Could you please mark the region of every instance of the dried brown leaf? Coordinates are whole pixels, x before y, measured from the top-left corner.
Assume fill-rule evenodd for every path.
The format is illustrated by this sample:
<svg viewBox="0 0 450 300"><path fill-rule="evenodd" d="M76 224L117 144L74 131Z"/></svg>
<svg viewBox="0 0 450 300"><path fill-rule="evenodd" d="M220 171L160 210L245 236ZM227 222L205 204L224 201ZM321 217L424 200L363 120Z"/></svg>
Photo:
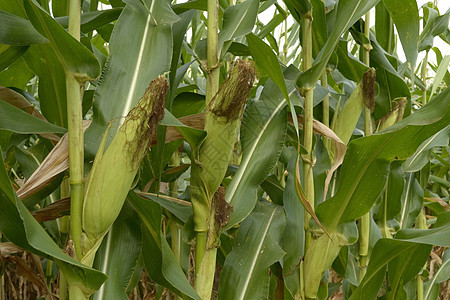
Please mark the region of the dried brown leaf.
<svg viewBox="0 0 450 300"><path fill-rule="evenodd" d="M24 184L20 188L17 192L18 197L21 199L25 198L33 194L41 189L51 181L54 177L68 169L69 165L68 151L69 147L68 142L68 137L67 132L59 141L57 144L47 156L41 164ZM84 131L90 126L90 121L83 121L83 129Z"/></svg>
<svg viewBox="0 0 450 300"><path fill-rule="evenodd" d="M56 219L69 214L70 210L70 197L68 197L57 201L41 209L34 212L31 212L33 216L37 221L41 223L42 222Z"/></svg>

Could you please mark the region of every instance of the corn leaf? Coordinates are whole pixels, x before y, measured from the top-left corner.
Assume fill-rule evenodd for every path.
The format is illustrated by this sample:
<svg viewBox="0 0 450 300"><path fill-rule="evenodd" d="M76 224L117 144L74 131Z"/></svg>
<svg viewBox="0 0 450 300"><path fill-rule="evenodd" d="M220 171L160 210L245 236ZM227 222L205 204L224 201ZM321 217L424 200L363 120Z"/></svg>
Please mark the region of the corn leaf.
<svg viewBox="0 0 450 300"><path fill-rule="evenodd" d="M110 54L94 96L94 111L93 122L85 136L87 158L93 158L99 145L98 136L102 135L109 121L115 120L115 124L120 123L120 118L125 116L137 102L142 95L149 82L157 76L169 71L172 57L172 24L179 19L171 10L169 0L156 1L146 0L142 2L138 0L132 0L128 2L116 23L109 44ZM111 135L112 137L119 126L112 126ZM154 12L147 11L148 7L153 7Z"/></svg>
<svg viewBox="0 0 450 300"><path fill-rule="evenodd" d="M88 294L92 293L100 287L107 277L103 273L81 264L64 253L33 217L16 195L12 187L5 169L2 156L0 154L0 210L1 214L0 221L0 232L12 242L23 249L44 257L52 258L58 265L70 282L75 284L79 284L84 293Z"/></svg>
<svg viewBox="0 0 450 300"><path fill-rule="evenodd" d="M252 211L257 200L256 192L259 185L271 171L281 152L287 127L287 104L284 97L274 83L270 81L264 89L260 100L251 102L247 106L244 115L241 128L241 140L243 152L242 160L238 170L226 190L226 201L231 204L234 208L229 221L225 229L230 228L243 220Z"/></svg>
<svg viewBox="0 0 450 300"><path fill-rule="evenodd" d="M287 166L288 175L283 195L283 206L286 216L286 225L282 240L282 248L286 253L283 258L283 276L286 287L293 297L300 295L300 267L299 262L304 254L304 209L297 196L295 184L295 177L296 153L291 153L291 158Z"/></svg>
<svg viewBox="0 0 450 300"><path fill-rule="evenodd" d="M100 27L116 20L119 16L122 11L122 8L115 8L111 9L81 13L80 18L80 27L81 31L86 33L94 30ZM55 19L59 24L65 28L69 27L68 26L69 20L69 16L64 16L55 18Z"/></svg>
<svg viewBox="0 0 450 300"><path fill-rule="evenodd" d="M400 240L431 245L435 245L445 247L450 247L450 212L448 211L439 214L436 222L432 228L428 229L404 229L398 232L395 238Z"/></svg>
<svg viewBox="0 0 450 300"><path fill-rule="evenodd" d="M100 74L100 66L98 61L90 51L67 32L44 10L39 5L35 0L24 0L24 6L28 16L35 29L41 34L47 38L52 46L58 59L65 70L73 74L80 82L84 82L88 80L95 80Z"/></svg>
<svg viewBox="0 0 450 300"><path fill-rule="evenodd" d="M133 273L137 265L142 246L142 235L140 227L139 217L130 204L126 202L123 207L121 212L97 252L93 267L101 271L109 276L108 280L105 283L92 297L93 300L112 299L110 300L121 299L129 299L125 292L127 288Z"/></svg>
<svg viewBox="0 0 450 300"><path fill-rule="evenodd" d="M285 224L285 218L283 210L279 206L261 202L256 206L254 210L245 220L240 226L236 239L236 244L226 258L221 275L219 287L219 299L234 299L238 300L249 299L262 299L267 297L269 282L269 267L283 256L284 252L280 246L281 237Z"/></svg>
<svg viewBox="0 0 450 300"><path fill-rule="evenodd" d="M19 46L26 46L32 44L46 43L49 41L34 28L30 21L26 19L10 13L5 11L0 10L0 18L2 21L2 25L0 31L0 42L4 44Z"/></svg>
<svg viewBox="0 0 450 300"><path fill-rule="evenodd" d="M224 10L222 29L219 34L218 41L218 51L221 55L225 54L228 47L225 43L236 37L243 36L249 33L253 29L256 19L258 11L259 0L246 0L246 1L229 6Z"/></svg>
<svg viewBox="0 0 450 300"><path fill-rule="evenodd" d="M382 0L396 26L405 55L413 70L416 63L418 51L419 31L419 14L416 0Z"/></svg>
<svg viewBox="0 0 450 300"><path fill-rule="evenodd" d="M62 134L66 132L66 129L50 123L31 115L12 105L0 99L0 114L3 118L0 118L0 129L4 130L8 130L14 132L24 134L37 133L55 133Z"/></svg>
<svg viewBox="0 0 450 300"><path fill-rule="evenodd" d="M386 273L386 266L389 270L389 281L391 286L391 290L386 299L403 299L406 294L403 289L403 285L414 277L423 267L430 253L432 245L428 245L396 240L394 239L382 238L377 243L373 249L367 272L362 281L349 300L362 299L375 299Z"/></svg>
<svg viewBox="0 0 450 300"><path fill-rule="evenodd" d="M168 288L175 293L179 295L183 294L190 299L200 299L197 294L187 280L184 274L168 244L164 236L161 232L161 222L162 214L160 205L150 200L144 199L138 196L134 192L130 192L127 200L131 203L143 222L144 241L143 242L143 256L147 271L152 279L156 282Z"/></svg>
<svg viewBox="0 0 450 300"><path fill-rule="evenodd" d="M28 50L28 46L18 46L0 45L0 72L8 67L19 58Z"/></svg>
<svg viewBox="0 0 450 300"><path fill-rule="evenodd" d="M313 88L320 77L338 42L341 35L372 7L381 0L370 0L366 1L360 0L341 0L338 4L336 16L336 21L333 25L332 31L329 36L325 44L314 61L311 69L301 74L298 78L296 83L299 88Z"/></svg>
<svg viewBox="0 0 450 300"><path fill-rule="evenodd" d="M450 89L449 87L420 110L384 131L374 135L352 141L349 146L342 167L340 185L334 197L316 206L316 212L323 225L330 231L334 231L339 224L355 220L368 212L384 187L385 183L385 177L388 173L390 161L405 159L413 154L422 142L448 125L450 121L450 108L449 102Z"/></svg>
<svg viewBox="0 0 450 300"><path fill-rule="evenodd" d="M28 66L39 78L39 87L38 92L40 107L43 115L51 122L55 124L67 128L67 107L66 92L65 73L63 67L57 58L55 53L50 44L31 45L29 49L23 57Z"/></svg>

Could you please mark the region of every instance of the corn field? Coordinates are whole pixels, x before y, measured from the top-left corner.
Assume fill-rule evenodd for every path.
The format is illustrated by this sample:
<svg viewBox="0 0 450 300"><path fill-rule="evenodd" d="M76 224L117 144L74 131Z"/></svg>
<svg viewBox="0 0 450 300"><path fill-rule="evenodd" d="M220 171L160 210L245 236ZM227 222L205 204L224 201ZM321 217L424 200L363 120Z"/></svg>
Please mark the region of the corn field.
<svg viewBox="0 0 450 300"><path fill-rule="evenodd" d="M349 299L450 300L450 73L450 3L443 11L437 0L420 5L414 0L123 0L0 0L0 300L18 299L103 300L117 299L274 300Z"/></svg>

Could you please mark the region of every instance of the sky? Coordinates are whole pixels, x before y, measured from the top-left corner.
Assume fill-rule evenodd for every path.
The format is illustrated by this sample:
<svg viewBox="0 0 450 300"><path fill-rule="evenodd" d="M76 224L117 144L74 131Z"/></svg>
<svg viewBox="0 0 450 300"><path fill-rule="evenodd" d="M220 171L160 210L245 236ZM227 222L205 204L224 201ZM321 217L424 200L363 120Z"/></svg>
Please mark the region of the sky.
<svg viewBox="0 0 450 300"><path fill-rule="evenodd" d="M433 46L439 48L443 56L450 55L450 46L439 37L435 37ZM266 24L273 18L274 12L274 8L273 6L258 16L260 21ZM438 10L441 15L445 13L450 7L450 0L438 0L437 2ZM397 43L397 52L398 58L402 61L406 61L406 60L400 40L398 38ZM436 57L434 51L429 51L428 62L436 64ZM430 1L424 0L418 0L417 3L419 10L419 16L422 17L422 11L421 6L425 4ZM425 51L423 51L418 54L418 59L416 63L416 68L423 59L425 55ZM375 23L375 10L373 7L371 10L371 18L370 22L372 27ZM290 15L288 21L288 26L292 25L293 19ZM281 0L278 0L278 3L284 8L285 6ZM431 70L429 70L428 76L433 76L434 72ZM422 29L422 21L420 27L420 33ZM280 45L280 49L282 49L282 45ZM283 39L280 41L283 42Z"/></svg>

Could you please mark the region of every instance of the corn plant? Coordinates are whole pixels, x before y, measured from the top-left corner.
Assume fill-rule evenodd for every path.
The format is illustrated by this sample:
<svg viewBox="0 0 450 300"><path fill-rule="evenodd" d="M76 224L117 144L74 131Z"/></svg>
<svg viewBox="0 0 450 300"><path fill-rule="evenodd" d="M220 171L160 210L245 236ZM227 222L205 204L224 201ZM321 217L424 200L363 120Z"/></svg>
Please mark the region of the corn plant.
<svg viewBox="0 0 450 300"><path fill-rule="evenodd" d="M321 299L448 299L450 271L449 155L450 117L450 8L439 1L424 3L412 0L197 1L139 0L0 1L0 299L9 299Z"/></svg>

